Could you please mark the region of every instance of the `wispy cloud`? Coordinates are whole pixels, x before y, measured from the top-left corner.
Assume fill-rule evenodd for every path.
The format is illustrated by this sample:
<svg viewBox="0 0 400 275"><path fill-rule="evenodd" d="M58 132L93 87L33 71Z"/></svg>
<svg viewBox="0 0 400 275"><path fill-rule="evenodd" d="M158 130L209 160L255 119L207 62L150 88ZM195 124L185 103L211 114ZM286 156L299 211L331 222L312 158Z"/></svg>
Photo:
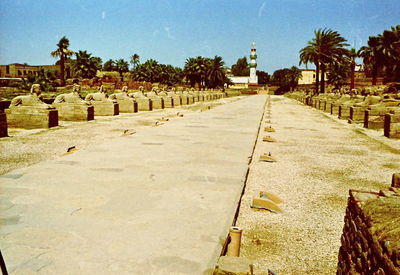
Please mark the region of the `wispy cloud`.
<svg viewBox="0 0 400 275"><path fill-rule="evenodd" d="M164 27L164 29L166 33L168 38L170 39L174 39L175 38L171 35L170 28L168 27Z"/></svg>
<svg viewBox="0 0 400 275"><path fill-rule="evenodd" d="M266 1L264 1L259 9L258 14L259 18L260 17L262 16L266 5Z"/></svg>

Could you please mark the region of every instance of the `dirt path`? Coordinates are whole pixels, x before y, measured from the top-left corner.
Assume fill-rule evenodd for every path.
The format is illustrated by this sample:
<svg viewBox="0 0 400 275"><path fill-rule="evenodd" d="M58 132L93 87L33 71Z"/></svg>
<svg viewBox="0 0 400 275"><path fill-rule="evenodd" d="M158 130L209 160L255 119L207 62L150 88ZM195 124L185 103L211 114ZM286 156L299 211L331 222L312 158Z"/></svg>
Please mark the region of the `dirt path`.
<svg viewBox="0 0 400 275"><path fill-rule="evenodd" d="M13 128L8 131L10 137L0 139L0 176L12 170L25 167L46 160L55 158L65 153L69 147L75 146L78 149L83 149L92 144L101 143L106 140L114 138L121 135L125 130L132 130L139 131L144 127L151 127L159 119L163 117L176 120L178 112L184 115L196 112L206 111L216 106L239 100L244 97L232 97L206 102L200 102L190 105L179 106L171 109L155 110L148 112L142 112L130 114L125 113L115 116L96 117L95 121L83 122L68 122L60 121L59 126L50 129L28 130L17 129Z"/></svg>
<svg viewBox="0 0 400 275"><path fill-rule="evenodd" d="M269 268L279 274L335 274L345 211L349 189L378 190L389 186L392 173L400 172L400 150L394 150L354 130L354 126L338 123L316 110L300 104L293 100L275 95L272 100L272 126L278 131L270 135L278 139L276 143L264 143L261 138L269 133L261 132L250 169L246 190L243 198L237 223L244 231L243 235L241 255L249 258L254 261L256 274L265 274ZM250 208L252 197L261 190L271 191L286 202L282 205L284 213L276 214L262 210L255 210ZM269 152L279 160L275 163L258 162L258 157L263 153ZM400 139L397 144L400 148Z"/></svg>

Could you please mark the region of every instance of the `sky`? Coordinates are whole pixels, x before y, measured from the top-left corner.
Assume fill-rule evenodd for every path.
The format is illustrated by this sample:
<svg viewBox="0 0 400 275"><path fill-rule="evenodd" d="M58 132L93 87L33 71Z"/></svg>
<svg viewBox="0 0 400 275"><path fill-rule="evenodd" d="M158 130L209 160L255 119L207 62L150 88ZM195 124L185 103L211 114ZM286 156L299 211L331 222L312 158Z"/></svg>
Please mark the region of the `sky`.
<svg viewBox="0 0 400 275"><path fill-rule="evenodd" d="M340 33L352 47L358 48L366 44L369 36L380 34L385 30L400 23L400 15L399 0L223 0L21 0L0 0L0 64L25 63L32 65L54 64L57 60L50 55L61 37L66 36L70 41L70 49L74 51L86 50L94 56L101 57L103 61L122 58L128 61L133 54L138 54L142 63L149 59L155 59L160 63L183 67L186 59L190 57L202 56L207 57L221 56L228 67L244 56L249 56L251 44L254 40L257 44L258 65L257 69L266 71L272 74L275 70L299 65L299 52L314 35L314 29L329 28Z"/></svg>

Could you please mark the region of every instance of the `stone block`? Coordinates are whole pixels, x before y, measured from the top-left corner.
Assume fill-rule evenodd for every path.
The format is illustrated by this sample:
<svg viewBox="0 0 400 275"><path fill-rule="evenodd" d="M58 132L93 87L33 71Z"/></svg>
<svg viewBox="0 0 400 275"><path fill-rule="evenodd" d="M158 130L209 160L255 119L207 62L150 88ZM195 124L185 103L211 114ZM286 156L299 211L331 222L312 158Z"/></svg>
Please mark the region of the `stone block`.
<svg viewBox="0 0 400 275"><path fill-rule="evenodd" d="M392 176L392 180L391 187L400 188L400 173L394 173Z"/></svg>
<svg viewBox="0 0 400 275"><path fill-rule="evenodd" d="M252 275L253 273L253 265L248 259L243 257L221 256L218 261L216 268L213 274L216 275Z"/></svg>
<svg viewBox="0 0 400 275"><path fill-rule="evenodd" d="M119 104L111 101L91 101L91 103L94 108L94 112L95 116L111 116L118 115L119 113Z"/></svg>
<svg viewBox="0 0 400 275"><path fill-rule="evenodd" d="M164 108L174 108L174 103L175 103L172 97L164 96L163 95L162 99L164 103Z"/></svg>
<svg viewBox="0 0 400 275"><path fill-rule="evenodd" d="M354 106L350 107L350 112L348 122L351 124L359 123L363 123L364 121L364 112L369 108L367 107L357 107Z"/></svg>
<svg viewBox="0 0 400 275"><path fill-rule="evenodd" d="M117 103L119 104L119 112L122 113L133 113L138 112L138 104L135 100L127 98L128 99L117 99Z"/></svg>
<svg viewBox="0 0 400 275"><path fill-rule="evenodd" d="M138 111L152 111L153 107L152 101L150 99L146 98L136 98L135 101L137 102L138 106Z"/></svg>
<svg viewBox="0 0 400 275"><path fill-rule="evenodd" d="M152 102L152 109L164 109L164 100L160 97L149 97L149 98Z"/></svg>
<svg viewBox="0 0 400 275"><path fill-rule="evenodd" d="M2 112L0 112L0 137L6 137L8 136L8 132L7 121L6 114Z"/></svg>
<svg viewBox="0 0 400 275"><path fill-rule="evenodd" d="M39 108L32 106L19 106L14 108L6 109L5 111L7 118L7 123L9 127L18 128L32 129L43 128L49 128L53 127L58 126L58 111L55 109Z"/></svg>
<svg viewBox="0 0 400 275"><path fill-rule="evenodd" d="M350 115L350 106L345 105L341 105L339 106L338 117L340 119L348 119Z"/></svg>
<svg viewBox="0 0 400 275"><path fill-rule="evenodd" d="M58 113L58 116L60 120L69 121L86 121L93 120L94 118L94 107L90 105L83 104L63 103L58 104L54 103L53 106L57 109Z"/></svg>
<svg viewBox="0 0 400 275"><path fill-rule="evenodd" d="M393 112L395 113L391 113L385 114L384 123L384 136L388 137L389 138L400 138L400 112Z"/></svg>

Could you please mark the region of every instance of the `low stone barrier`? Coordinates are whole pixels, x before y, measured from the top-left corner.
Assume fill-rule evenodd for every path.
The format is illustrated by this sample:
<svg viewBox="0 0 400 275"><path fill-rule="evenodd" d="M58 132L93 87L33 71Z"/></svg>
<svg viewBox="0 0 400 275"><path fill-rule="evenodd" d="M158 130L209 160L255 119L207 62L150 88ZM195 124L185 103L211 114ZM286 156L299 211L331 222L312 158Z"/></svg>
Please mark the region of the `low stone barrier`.
<svg viewBox="0 0 400 275"><path fill-rule="evenodd" d="M338 259L337 274L400 274L400 233L399 229L400 217L400 186L396 187L394 178L392 185L388 190L377 192L371 192L354 190L350 190L344 223L343 234L341 238L341 246L339 252Z"/></svg>
<svg viewBox="0 0 400 275"><path fill-rule="evenodd" d="M388 137L389 138L400 138L400 111L396 111L398 112L393 112L386 114L385 113L384 126L384 136Z"/></svg>

